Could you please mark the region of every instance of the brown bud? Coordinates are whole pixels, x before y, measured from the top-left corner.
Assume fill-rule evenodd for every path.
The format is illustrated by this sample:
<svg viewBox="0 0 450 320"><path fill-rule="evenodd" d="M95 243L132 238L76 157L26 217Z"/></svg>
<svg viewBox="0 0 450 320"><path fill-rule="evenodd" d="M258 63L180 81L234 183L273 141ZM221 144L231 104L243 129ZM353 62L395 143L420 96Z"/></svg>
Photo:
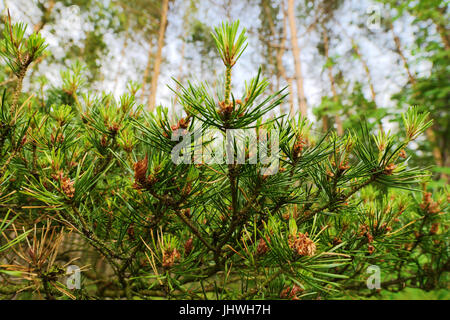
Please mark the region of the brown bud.
<svg viewBox="0 0 450 320"><path fill-rule="evenodd" d="M307 140L305 139L300 135L299 134L296 138L292 151L294 160L295 159L298 159L301 155L302 152L304 148L307 144Z"/></svg>
<svg viewBox="0 0 450 320"><path fill-rule="evenodd" d="M299 286L295 284L292 287L292 288L288 286L284 288L282 292L280 294L280 298L289 298L292 300L299 300L297 294L301 293L305 290Z"/></svg>
<svg viewBox="0 0 450 320"><path fill-rule="evenodd" d="M172 267L175 262L180 258L180 254L176 248L172 249L168 248L168 249L164 251L163 256L162 265L165 269L166 268Z"/></svg>
<svg viewBox="0 0 450 320"><path fill-rule="evenodd" d="M141 185L141 186L145 185L146 179L146 174L148 167L148 156L146 155L144 159L137 162L134 165L135 181L136 183Z"/></svg>
<svg viewBox="0 0 450 320"><path fill-rule="evenodd" d="M304 290L304 289L297 285L293 285L293 286L290 293L290 297L294 299L294 297L297 297L297 294L303 292Z"/></svg>
<svg viewBox="0 0 450 320"><path fill-rule="evenodd" d="M430 234L433 235L437 234L437 233L439 229L439 225L441 224L437 223L433 223L431 226L430 230Z"/></svg>
<svg viewBox="0 0 450 320"><path fill-rule="evenodd" d="M280 294L280 298L287 298L288 294L290 293L291 289L290 287L285 287Z"/></svg>
<svg viewBox="0 0 450 320"><path fill-rule="evenodd" d="M186 129L188 128L190 122L190 118L188 117L184 118L183 118L179 120L177 125L178 125L179 128Z"/></svg>
<svg viewBox="0 0 450 320"><path fill-rule="evenodd" d="M63 193L69 198L73 198L75 193L74 181L67 177L63 177L61 176L60 182ZM62 173L61 174L62 176Z"/></svg>
<svg viewBox="0 0 450 320"><path fill-rule="evenodd" d="M260 238L257 248L256 253L259 256L263 255L268 252L269 249L266 242L263 238Z"/></svg>
<svg viewBox="0 0 450 320"><path fill-rule="evenodd" d="M131 240L135 240L135 235L134 226L132 223L127 230L127 232Z"/></svg>
<svg viewBox="0 0 450 320"><path fill-rule="evenodd" d="M109 130L114 134L115 134L119 131L120 127L120 124L114 122L110 127L109 125Z"/></svg>
<svg viewBox="0 0 450 320"><path fill-rule="evenodd" d="M289 238L289 247L294 250L294 252L300 256L312 256L315 254L316 250L316 245L312 240L308 238L308 234L307 233L303 234L299 232L296 236L290 235Z"/></svg>
<svg viewBox="0 0 450 320"><path fill-rule="evenodd" d="M349 167L348 162L341 162L339 168L339 170L344 171L350 168L350 165Z"/></svg>
<svg viewBox="0 0 450 320"><path fill-rule="evenodd" d="M100 143L102 147L106 147L107 145L107 137L104 135L103 135L100 141Z"/></svg>
<svg viewBox="0 0 450 320"><path fill-rule="evenodd" d="M397 165L393 164L395 163L391 163L387 165L384 170L384 174L388 175L392 175L393 172L397 166Z"/></svg>
<svg viewBox="0 0 450 320"><path fill-rule="evenodd" d="M334 237L333 240L333 244L334 246L338 245L342 243L342 240L336 237Z"/></svg>
<svg viewBox="0 0 450 320"><path fill-rule="evenodd" d="M181 210L181 213L188 218L190 218L191 214L191 212L190 208L186 208L186 209Z"/></svg>
<svg viewBox="0 0 450 320"><path fill-rule="evenodd" d="M192 189L192 184L189 182L183 187L182 192L182 193L186 195L191 193Z"/></svg>
<svg viewBox="0 0 450 320"><path fill-rule="evenodd" d="M191 252L193 248L193 241L192 237L190 238L186 241L186 242L184 246L185 254L185 256L188 256Z"/></svg>

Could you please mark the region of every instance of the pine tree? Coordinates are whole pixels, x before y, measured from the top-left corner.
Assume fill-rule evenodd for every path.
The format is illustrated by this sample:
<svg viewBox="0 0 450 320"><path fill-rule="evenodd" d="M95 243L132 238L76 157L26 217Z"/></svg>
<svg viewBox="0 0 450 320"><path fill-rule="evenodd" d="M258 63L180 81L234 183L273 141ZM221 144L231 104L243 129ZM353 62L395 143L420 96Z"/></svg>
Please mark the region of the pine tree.
<svg viewBox="0 0 450 320"><path fill-rule="evenodd" d="M370 134L366 126L339 136L331 133L317 136L310 130L311 124L302 117L268 117L269 112L284 102L288 94L286 88L267 96L268 80L261 77L261 71L246 83L244 92L238 94L232 91L233 69L247 46L245 30L239 31L239 22L221 24L212 34L225 70L223 85L213 89L206 83L178 83L178 99L184 109L184 116L173 121L168 109L160 106L152 113L136 103L137 86L130 84L126 93L117 100L110 94L93 95L82 86L83 70L78 64L62 73L62 89L49 91L44 107L33 95L23 95L19 82L13 92L3 92L1 104L0 151L0 217L1 221L0 272L16 285L0 282L0 294L30 294L50 299L79 299L117 297L150 299L158 296L168 299L312 299L375 295L366 284L366 272L369 266L377 265L382 272L381 287L396 290L410 285L425 289L445 287L444 273L448 268L445 194L434 196L418 189L429 175L425 170L408 166L408 145L419 137L432 123L428 113L412 108L403 115L405 135ZM44 40L36 32L25 38L25 25L6 23L0 52L19 79L23 79L30 63L41 55L45 47ZM110 267L104 274L95 274L95 267L84 265L62 249L71 232L83 238L82 250L95 252L104 257ZM80 264L84 285L72 292L63 282L67 264ZM197 150L223 151L225 161L211 162L198 158ZM260 154L267 155L255 163L250 161ZM222 141L223 149L213 149L214 144Z"/></svg>

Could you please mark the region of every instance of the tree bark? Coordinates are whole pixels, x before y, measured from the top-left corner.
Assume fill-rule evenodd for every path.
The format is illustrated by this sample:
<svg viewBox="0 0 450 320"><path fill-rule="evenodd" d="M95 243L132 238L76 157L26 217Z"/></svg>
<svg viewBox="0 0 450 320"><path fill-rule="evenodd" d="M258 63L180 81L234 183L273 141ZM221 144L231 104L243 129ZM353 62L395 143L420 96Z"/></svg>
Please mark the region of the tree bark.
<svg viewBox="0 0 450 320"><path fill-rule="evenodd" d="M42 29L47 23L49 21L50 17L51 14L55 4L55 0L51 0L49 1L48 2L48 7L44 9L43 15L40 21L33 27L34 31L34 32L39 33Z"/></svg>
<svg viewBox="0 0 450 320"><path fill-rule="evenodd" d="M297 87L297 96L299 105L299 109L302 116L307 117L307 107L306 100L304 92L303 80L301 63L300 58L300 48L298 44L295 17L295 9L294 0L288 0L288 8L287 13L289 22L292 50L294 60L295 70L295 75Z"/></svg>
<svg viewBox="0 0 450 320"><path fill-rule="evenodd" d="M328 63L328 75L330 82L334 102L338 104L339 100L336 89L335 85L335 81L332 70L332 66ZM325 26L323 24L322 28L323 30L324 50L327 63L328 62L329 56L329 44L327 31ZM343 125L339 115L337 113L335 116L336 129L339 136L342 136L344 132L343 127ZM325 123L325 121L323 118L323 122Z"/></svg>
<svg viewBox="0 0 450 320"><path fill-rule="evenodd" d="M268 73L276 76L277 82L275 87L273 81L270 81L270 90L271 94L279 90L279 79L280 73L275 71L277 61L273 62L273 48L269 40L267 47L268 53L267 51L268 69L267 67ZM270 38L275 38L277 34L274 22L271 13L271 9L266 1L261 1L269 26L270 32ZM275 48L278 54L279 49ZM282 107L280 104L280 108Z"/></svg>
<svg viewBox="0 0 450 320"><path fill-rule="evenodd" d="M436 15L432 20L436 27L436 29L440 36L445 48L445 50L450 50L450 36L448 28L449 27L441 22L446 20L445 16L448 6L443 7L445 8L437 8L437 13L438 11L440 15L439 20Z"/></svg>
<svg viewBox="0 0 450 320"><path fill-rule="evenodd" d="M185 32L185 37L184 35L183 40L180 53L181 59L178 72L178 81L181 82L182 80L184 62L184 56L186 44L186 43L185 39L187 35ZM174 104L173 106L175 110L176 106L176 105L178 101L178 97L176 94L174 100ZM178 83L177 82L176 90L178 91L180 88L180 84Z"/></svg>
<svg viewBox="0 0 450 320"><path fill-rule="evenodd" d="M285 47L287 36L287 15L285 9L284 3L282 0L281 5L281 10L283 14L283 27L281 36L278 44L274 44L267 40L267 45L271 48L275 48L276 52L275 62L276 66L276 73L275 75L277 80L276 85L276 91L280 91L280 78L284 78L290 88L292 87L292 78L289 78L283 64L283 60L282 59L285 51ZM277 34L274 23L273 18L271 15L270 9L267 5L267 3L263 1L262 5L263 5L268 21L270 28L272 37L276 37ZM289 95L289 100L290 106L289 110L291 117L293 114L293 94ZM280 104L280 110L281 114L285 114L284 106ZM272 64L272 59L270 59L269 63Z"/></svg>
<svg viewBox="0 0 450 320"><path fill-rule="evenodd" d="M157 89L157 84L159 76L160 71L160 67L162 60L162 49L164 45L164 41L166 28L167 24L167 16L169 0L163 0L162 4L161 21L159 32L158 41L158 45L156 54L155 59L154 68L153 72L149 98L148 103L148 107L150 111L154 111L153 110L155 106Z"/></svg>
<svg viewBox="0 0 450 320"><path fill-rule="evenodd" d="M367 76L369 86L372 98L372 100L374 104L374 108L377 109L376 97L376 93L374 88L372 79L369 68L366 62L362 56L356 43L352 38L350 38L352 42L352 46L355 51L355 55L356 54L363 65L365 72ZM378 123L379 128L381 132L384 132L383 126L381 120L379 120Z"/></svg>
<svg viewBox="0 0 450 320"><path fill-rule="evenodd" d="M440 33L441 38L446 50L450 50L450 42L448 34L449 32L445 27L440 24L436 24L436 28L437 28L439 35Z"/></svg>
<svg viewBox="0 0 450 320"><path fill-rule="evenodd" d="M409 82L414 86L416 83L416 79L412 74L410 70L409 65L405 56L403 53L400 40L398 36L395 33L392 22L389 25L393 36L396 47L396 51L402 59L404 67L408 75ZM443 158L439 146L437 145L436 136L431 126L425 132L426 135L429 141L432 145L432 153L437 166L442 167L444 166ZM440 174L440 178L445 180L445 182L449 180L448 176L444 173Z"/></svg>
<svg viewBox="0 0 450 320"><path fill-rule="evenodd" d="M389 23L389 25L391 32L393 36L394 42L396 47L396 51L397 53L400 57L403 62L404 67L407 73L409 81L411 84L415 84L415 79L411 73L410 70L409 65L406 58L403 53L402 48L401 50L401 45L399 37L396 35L392 23Z"/></svg>

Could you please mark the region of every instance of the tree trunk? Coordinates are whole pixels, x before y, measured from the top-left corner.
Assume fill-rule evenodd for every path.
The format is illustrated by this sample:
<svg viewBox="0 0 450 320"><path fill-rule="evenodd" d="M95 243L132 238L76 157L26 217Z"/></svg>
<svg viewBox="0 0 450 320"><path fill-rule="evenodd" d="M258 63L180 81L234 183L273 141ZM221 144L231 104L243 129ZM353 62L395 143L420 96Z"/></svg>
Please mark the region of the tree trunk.
<svg viewBox="0 0 450 320"><path fill-rule="evenodd" d="M437 24L436 27L438 31L439 35L440 33L441 38L446 50L450 50L450 42L448 34L448 30L443 26L441 24Z"/></svg>
<svg viewBox="0 0 450 320"><path fill-rule="evenodd" d="M282 5L283 19L283 28L280 45L279 49L277 53L277 68L282 77L286 80L289 86L289 88L292 88L293 83L292 78L288 78L286 71L283 64L283 57L285 49L285 47L287 39L287 15L285 11L285 7L284 2L283 0L281 4ZM292 94L290 94L289 97L290 108L289 109L289 115L293 117L294 111L294 99Z"/></svg>
<svg viewBox="0 0 450 320"><path fill-rule="evenodd" d="M439 147L437 143L435 134L431 126L425 132L426 136L433 147L432 153L436 164L440 167L444 166L443 158ZM409 81L412 85L416 85L416 80L410 71L408 63L404 54L403 53L399 37L395 34L394 29L392 23L389 24L393 36L396 47L396 50L403 62L405 70L407 71ZM440 176L441 179L448 181L448 177L444 172Z"/></svg>
<svg viewBox="0 0 450 320"><path fill-rule="evenodd" d="M332 71L332 67L329 63L328 66L328 74L330 82L334 102L338 104L339 100L336 89L334 77ZM324 50L327 63L328 62L329 56L329 44L327 32L326 28L323 24L323 30ZM344 132L342 122L339 115L337 114L336 113L335 118L337 132L339 136L342 136ZM323 122L325 123L325 121L323 118Z"/></svg>
<svg viewBox="0 0 450 320"><path fill-rule="evenodd" d="M150 89L150 93L148 103L148 107L150 111L154 111L153 110L155 106L157 89L157 84L159 76L160 71L160 67L162 60L162 49L164 45L164 40L167 23L167 16L169 0L163 0L162 4L161 21L159 32L158 41L158 45L156 54L155 59L154 68L152 76L152 80Z"/></svg>
<svg viewBox="0 0 450 320"><path fill-rule="evenodd" d="M267 47L268 52L267 53L268 57L267 58L269 67L267 68L268 72L269 73L276 76L277 81L275 87L273 81L270 81L270 90L271 94L278 90L279 82L278 84L279 75L280 74L275 72L275 66L277 62L273 62L273 47L269 40ZM267 2L266 1L262 1L262 5L269 25L270 33L271 37L268 39L275 38L277 34L271 12ZM277 48L274 49L278 52L281 49ZM281 104L280 107L281 109Z"/></svg>
<svg viewBox="0 0 450 320"><path fill-rule="evenodd" d="M300 112L302 116L307 117L307 109L306 100L304 92L303 80L301 64L300 57L300 48L298 45L296 25L295 18L295 11L294 0L288 0L288 9L287 11L290 29L291 42L295 68L295 75L297 87L297 95L299 106Z"/></svg>
<svg viewBox="0 0 450 320"><path fill-rule="evenodd" d="M184 35L180 53L181 59L180 66L179 64L178 76L177 80L180 82L182 82L183 69L184 63L184 56L186 44L185 38L187 35L185 32L185 37ZM178 95L175 95L173 107L175 111L176 109L176 105L178 101ZM181 84L177 83L176 89L177 93L180 88L180 85Z"/></svg>
<svg viewBox="0 0 450 320"><path fill-rule="evenodd" d="M34 31L34 32L39 33L49 20L53 9L55 4L55 0L51 0L48 2L48 6L43 13L43 15L40 21L33 27Z"/></svg>
<svg viewBox="0 0 450 320"><path fill-rule="evenodd" d="M285 51L285 47L287 36L287 25L284 2L281 3L283 15L283 27L280 42L279 44L275 44L276 55L275 59L276 69L276 91L280 91L280 78L282 77L287 82L289 87L292 87L292 79L288 78L286 71L283 64L283 56ZM262 1L262 4L264 8L271 32L272 37L276 37L277 35L273 19L271 15L270 9L267 5L267 2ZM290 106L289 110L291 115L293 114L293 98L292 93L289 97L290 101ZM284 106L280 104L280 113L283 114L285 113ZM275 46L267 40L267 45L271 48ZM270 54L269 64L273 64L272 58Z"/></svg>
<svg viewBox="0 0 450 320"><path fill-rule="evenodd" d="M432 19L441 38L443 43L446 50L450 50L450 37L448 27L440 21L446 21L445 15L447 10L448 6L447 6L443 8L438 8L437 11L439 12L440 16L441 19L438 19L435 17Z"/></svg>
<svg viewBox="0 0 450 320"><path fill-rule="evenodd" d="M374 108L377 109L376 97L376 93L373 84L372 78L370 72L370 71L366 62L360 53L359 48L356 43L352 38L350 38L352 42L352 46L356 54L363 65L365 72L367 76L369 86L372 98L372 100L374 104ZM379 120L378 123L379 128L381 132L384 132L383 127L381 120Z"/></svg>
<svg viewBox="0 0 450 320"><path fill-rule="evenodd" d="M389 23L389 25L391 32L393 36L394 42L396 47L396 51L397 53L400 57L403 62L403 64L408 76L408 78L411 84L415 84L415 79L411 73L410 70L409 65L405 57L401 48L401 45L399 37L395 34L392 23Z"/></svg>

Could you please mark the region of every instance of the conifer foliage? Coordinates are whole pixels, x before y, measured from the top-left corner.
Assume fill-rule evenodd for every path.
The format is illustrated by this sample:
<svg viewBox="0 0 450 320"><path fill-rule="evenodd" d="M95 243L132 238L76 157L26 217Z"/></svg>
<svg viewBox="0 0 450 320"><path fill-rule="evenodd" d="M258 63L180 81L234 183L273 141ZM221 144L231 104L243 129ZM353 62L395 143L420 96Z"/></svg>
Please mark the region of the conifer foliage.
<svg viewBox="0 0 450 320"><path fill-rule="evenodd" d="M327 299L378 294L366 284L368 266L377 266L381 272L380 288L394 290L410 287L429 289L442 287L448 264L445 211L446 197L420 191L429 174L423 169L408 166L408 146L432 124L428 115L411 108L403 117L405 136L380 131L377 135L370 134L365 125L340 137L334 133L315 134L304 117L272 117L268 114L286 100L287 88L269 96L265 90L269 82L259 72L245 84L244 93L233 93L233 70L247 45L244 30L239 31L239 22L221 24L212 36L224 65L224 85L213 88L206 83L179 83L178 100L184 107L184 115L176 119L161 105L151 114L136 102L137 85L130 84L127 93L116 99L110 94L94 95L83 85L83 67L77 64L62 73L62 86L43 93L22 93L22 80L45 49L44 39L37 33L25 36L26 26L6 21L0 53L17 78L15 90L2 92L0 121L0 296L7 297L62 299L120 298L211 299ZM198 160L191 151L210 147L216 139L226 137L231 130L250 130L257 137L244 146L245 162L238 161L237 140L228 140L224 147L229 161L214 163ZM258 145L257 152L276 137L279 143L267 147L272 154L278 153L277 166L269 168L262 160L251 164L252 146ZM69 288L66 281L67 265L77 265L81 271L81 284L77 289ZM86 253L101 256L107 266L101 270L86 259ZM182 139L186 148L180 151L185 161L173 161L173 154ZM211 129L216 133L215 138L203 139ZM78 244L77 250L65 250L73 241Z"/></svg>

